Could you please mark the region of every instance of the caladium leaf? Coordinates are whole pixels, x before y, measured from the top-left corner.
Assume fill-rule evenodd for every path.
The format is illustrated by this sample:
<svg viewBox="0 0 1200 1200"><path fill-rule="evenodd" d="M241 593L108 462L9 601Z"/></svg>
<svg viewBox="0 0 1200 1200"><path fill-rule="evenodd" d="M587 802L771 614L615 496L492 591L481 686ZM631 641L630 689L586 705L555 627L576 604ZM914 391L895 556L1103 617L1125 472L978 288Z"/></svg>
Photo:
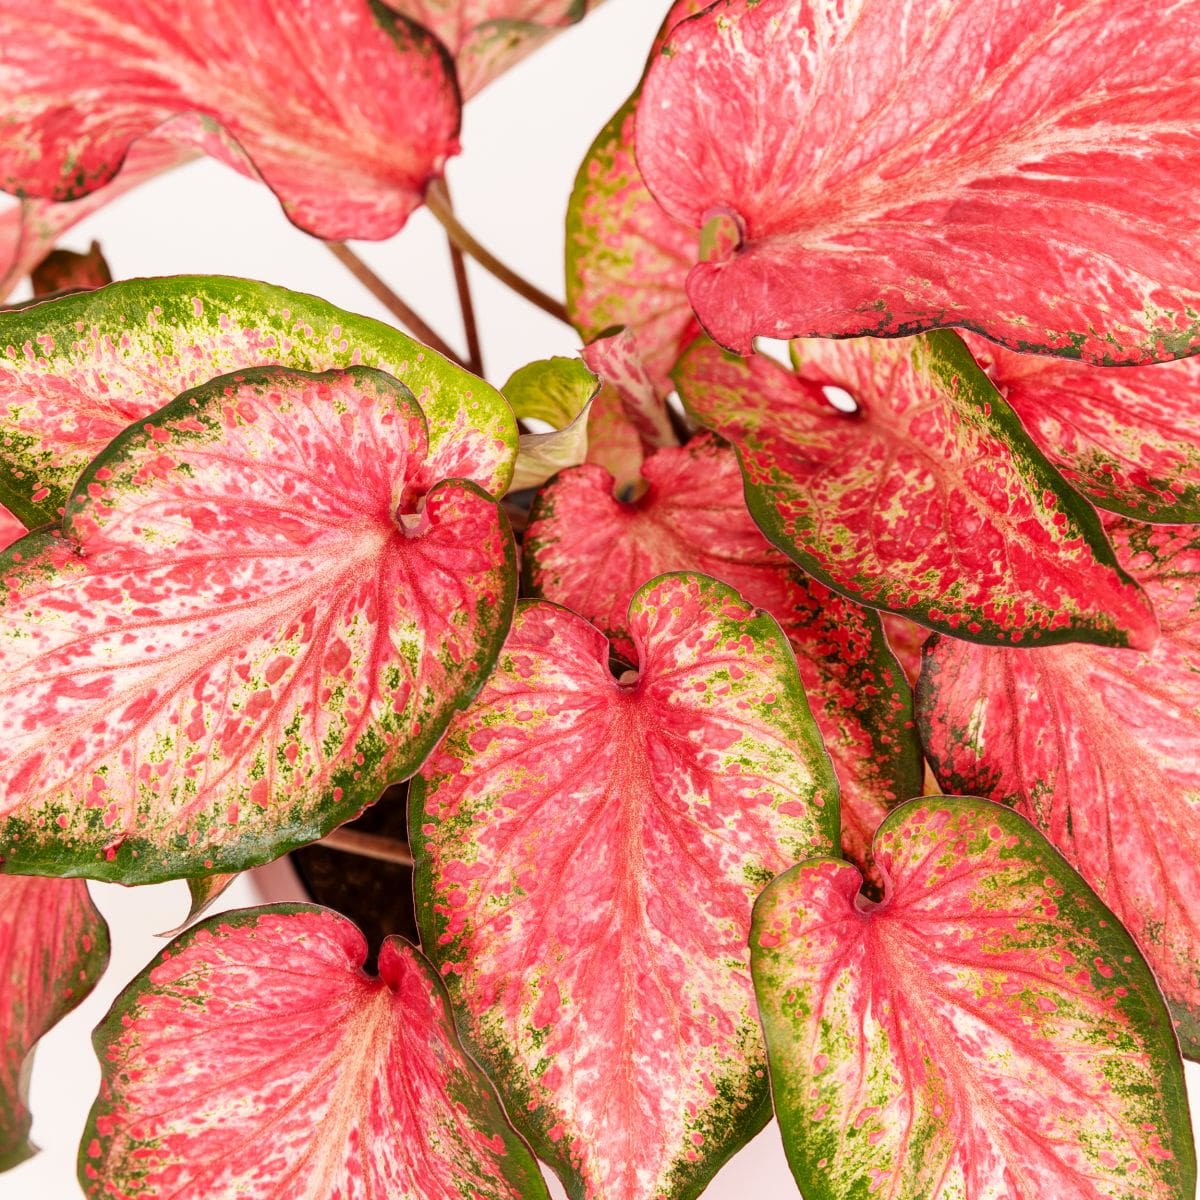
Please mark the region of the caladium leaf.
<svg viewBox="0 0 1200 1200"><path fill-rule="evenodd" d="M646 188L634 160L633 139L638 97L636 92L600 132L580 167L569 202L566 229L566 302L571 321L585 341L592 341L614 327L623 327L636 335L640 356L659 396L671 391L670 370L699 329L684 289L689 268L696 262L696 232L664 211Z"/></svg>
<svg viewBox="0 0 1200 1200"><path fill-rule="evenodd" d="M90 291L112 282L112 274L98 243L93 240L86 252L76 252L65 249L54 249L34 267L31 273L31 281L34 295L40 297L67 291Z"/></svg>
<svg viewBox="0 0 1200 1200"><path fill-rule="evenodd" d="M387 0L389 7L408 16L436 34L451 52L456 62L459 83L464 99L469 99L495 78L514 65L562 28L578 21L603 0Z"/></svg>
<svg viewBox="0 0 1200 1200"><path fill-rule="evenodd" d="M1169 1001L1186 1053L1200 1057L1200 836L1200 689L1196 669L1200 645L1200 532L1191 527L1153 527L1120 521L1109 527L1122 558L1145 587L1159 615L1162 632L1152 651L1142 654L1084 646L1068 646L1025 652L976 647L943 638L930 643L920 689L920 720L927 751L943 788L974 792L1012 805L1041 829L1097 891L1139 943Z"/></svg>
<svg viewBox="0 0 1200 1200"><path fill-rule="evenodd" d="M720 1163L766 1121L770 1108L745 949L751 902L764 881L794 859L835 844L837 789L785 641L775 623L716 580L672 574L638 590L629 615L640 674L624 686L609 673L607 640L593 626L553 604L523 602L492 678L472 708L460 716L412 788L411 819L421 940L442 969L466 1044L486 1063L514 1120L575 1196L626 1200L695 1197Z"/></svg>
<svg viewBox="0 0 1200 1200"><path fill-rule="evenodd" d="M583 463L587 456L590 406L600 387L600 381L580 359L557 357L530 363L514 372L501 391L518 419L543 421L554 427L550 433L522 433L511 487L514 491L538 486L563 468Z"/></svg>
<svg viewBox="0 0 1200 1200"><path fill-rule="evenodd" d="M183 391L238 368L277 364L312 371L359 364L378 367L403 382L415 395L428 421L431 452L456 454L461 461L445 461L447 476L469 477L497 497L504 494L512 475L512 454L500 446L516 444L516 429L508 406L492 388L393 328L343 311L317 298L250 281L212 277L181 277L164 280L137 280L115 284L97 293L68 297L27 310L0 313L0 499L31 528L60 518L64 504L83 468L131 422L154 412Z"/></svg>
<svg viewBox="0 0 1200 1200"><path fill-rule="evenodd" d="M88 1198L171 1196L176 1200L242 1196L303 1200L370 1195L405 1200L466 1196L482 1200L546 1200L546 1189L530 1153L506 1122L491 1085L460 1048L440 981L417 949L396 937L383 944L377 979L362 972L367 942L353 923L328 910L302 905L282 905L222 914L194 927L171 944L119 997L94 1038L104 1075L81 1145L78 1178Z"/></svg>
<svg viewBox="0 0 1200 1200"><path fill-rule="evenodd" d="M751 941L754 980L769 1051L773 1097L789 1162L805 1200L841 1200L879 1194L902 1200L1040 1200L1044 1197L1187 1200L1196 1192L1196 1167L1181 1061L1155 981L1126 931L1042 836L1012 811L976 798L929 797L891 813L876 837L875 857L888 883L879 906L863 901L858 870L844 862L817 859L793 868L769 885L756 906Z"/></svg>
<svg viewBox="0 0 1200 1200"><path fill-rule="evenodd" d="M831 756L840 785L842 847L856 862L867 864L873 832L889 808L921 789L921 757L914 733L911 690L886 645L877 616L805 577L762 537L745 506L735 453L705 433L681 448L660 449L643 463L646 490L636 501L622 502L613 494L612 479L596 466L566 471L537 495L524 541L524 570L531 590L582 615L604 631L618 653L631 662L635 653L628 621L629 602L639 587L667 571L700 570L730 585L778 621L791 642L812 713Z"/></svg>
<svg viewBox="0 0 1200 1200"><path fill-rule="evenodd" d="M20 520L6 508L0 505L0 549L6 548L14 542L25 535L26 529Z"/></svg>
<svg viewBox="0 0 1200 1200"><path fill-rule="evenodd" d="M1030 436L1068 480L1098 506L1140 520L1159 523L1200 522L1200 417L1197 413L1200 390L1200 358L1133 368L1105 368L1052 357L1016 354L975 335L965 335L969 348L1021 419Z"/></svg>
<svg viewBox="0 0 1200 1200"><path fill-rule="evenodd" d="M0 804L0 852L5 870L143 881L239 870L322 836L375 800L386 784L415 772L455 711L477 692L504 638L515 596L514 547L499 503L459 471L473 460L490 479L495 455L512 453L481 432L439 452L428 447L424 414L404 385L370 367L313 374L263 367L224 377L183 395L121 436L82 474L62 528L21 539L0 560L0 774L7 786Z"/></svg>
<svg viewBox="0 0 1200 1200"><path fill-rule="evenodd" d="M679 444L664 402L656 389L644 362L638 338L628 329L591 341L581 352L584 360L595 373L618 392L626 415L647 448L653 448Z"/></svg>
<svg viewBox="0 0 1200 1200"><path fill-rule="evenodd" d="M862 0L836 5L809 0L724 0L676 28L646 76L637 129L637 161L658 203L710 243L709 257L692 268L686 289L700 321L719 343L746 354L754 337L897 335L947 325L968 326L1010 346L1117 364L1186 356L1200 350L1200 243L1193 218L1200 199L1200 145L1189 133L1200 117L1200 42L1192 33L1200 2L1184 0L1165 22L1158 0L1036 0L1016 6L1001 0L903 0L881 5Z"/></svg>
<svg viewBox="0 0 1200 1200"><path fill-rule="evenodd" d="M8 1169L35 1152L27 1140L32 1118L26 1105L26 1068L35 1043L89 994L107 965L109 954L108 927L92 903L84 881L3 876L0 880L0 1121L0 1171Z"/></svg>
<svg viewBox="0 0 1200 1200"><path fill-rule="evenodd" d="M112 182L76 200L61 202L33 199L7 202L0 210L0 299L6 297L27 274L50 253L64 232L112 200L148 180L197 156L200 152L194 145L155 134L141 139L132 146L119 174Z"/></svg>
<svg viewBox="0 0 1200 1200"><path fill-rule="evenodd" d="M925 642L931 635L928 629L904 617L889 613L882 613L880 616L887 642L910 682L915 687L921 669L922 649Z"/></svg>
<svg viewBox="0 0 1200 1200"><path fill-rule="evenodd" d="M813 344L805 362L820 362L822 375L796 376L765 356L736 360L705 339L691 347L675 372L681 396L696 418L734 443L741 461L750 511L769 539L817 578L861 603L907 615L922 624L974 641L1019 643L1076 640L1135 646L1151 645L1157 628L1147 598L1117 564L1096 514L1049 465L955 332L940 331L907 341L866 339ZM827 399L821 379L848 389L858 405L856 413L841 412Z"/></svg>
<svg viewBox="0 0 1200 1200"><path fill-rule="evenodd" d="M0 188L55 201L70 200L105 185L116 173L133 143L180 115L200 116L238 145L233 164L243 168L243 153L297 226L321 238L386 238L400 229L458 146L459 100L450 64L436 38L370 0L330 5L319 0L298 0L286 6L218 0L50 0L32 7L21 0L0 0L0 24L5 30L5 58L0 73ZM224 142L216 136L208 148L221 152Z"/></svg>

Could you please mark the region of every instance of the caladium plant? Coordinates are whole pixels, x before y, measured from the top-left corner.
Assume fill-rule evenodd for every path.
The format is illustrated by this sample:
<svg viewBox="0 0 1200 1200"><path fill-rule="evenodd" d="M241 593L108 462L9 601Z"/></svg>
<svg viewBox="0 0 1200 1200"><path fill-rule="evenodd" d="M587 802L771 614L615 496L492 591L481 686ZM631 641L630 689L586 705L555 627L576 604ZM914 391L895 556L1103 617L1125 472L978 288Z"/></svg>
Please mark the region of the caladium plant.
<svg viewBox="0 0 1200 1200"><path fill-rule="evenodd" d="M692 1200L773 1115L799 1191L810 1200L1194 1200L1197 1173L1182 1059L1200 1055L1200 429L1195 414L1200 344L1200 0L1030 0L666 0L638 85L567 173L564 303L489 254L453 211L443 173L459 149L460 106L521 56L598 5L577 0L400 0L0 4L0 281L5 295L34 271L38 296L0 311L0 1171L30 1155L29 1054L104 972L110 939L86 881L188 881L194 921L238 872L317 841L412 867L405 937L368 941L349 917L308 902L221 912L180 931L122 992L94 1035L102 1082L78 1150L79 1186L97 1200L545 1199L551 1172L573 1200ZM105 281L103 258L48 257L68 227L149 178L204 152L271 187L291 221L329 244L414 335L265 282L205 276ZM468 345L460 354L341 241L392 236L422 204L446 227ZM572 357L535 347L508 379L485 380L464 254L574 329ZM390 805L408 840L349 827Z"/></svg>

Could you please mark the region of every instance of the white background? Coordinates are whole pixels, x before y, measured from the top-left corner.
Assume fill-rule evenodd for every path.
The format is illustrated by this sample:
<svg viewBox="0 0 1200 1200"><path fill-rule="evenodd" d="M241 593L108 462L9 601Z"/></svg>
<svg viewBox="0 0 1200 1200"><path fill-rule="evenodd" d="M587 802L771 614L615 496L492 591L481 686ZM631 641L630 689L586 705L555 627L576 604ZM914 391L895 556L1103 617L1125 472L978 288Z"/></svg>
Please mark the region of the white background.
<svg viewBox="0 0 1200 1200"><path fill-rule="evenodd" d="M563 218L575 171L593 137L633 88L668 0L609 0L596 13L543 48L472 101L464 115L462 156L451 164L449 178L460 217L482 242L552 295L563 296ZM186 166L120 199L68 234L62 244L83 250L93 237L99 239L116 278L183 273L237 274L314 293L346 308L389 321L387 314L321 245L288 224L269 191L208 160ZM112 929L114 958L93 996L44 1040L35 1057L32 1085L33 1137L43 1153L0 1177L0 1200L80 1200L74 1167L79 1138L99 1080L89 1035L121 988L164 944L156 935L179 924L188 909L183 883L134 889L92 884L94 894ZM452 344L463 345L445 239L435 221L423 210L389 243L355 245L364 258ZM470 268L488 380L501 386L512 370L528 361L578 349L573 332L517 298L482 271ZM719 1174L704 1196L713 1200L770 1200L797 1195L773 1124ZM289 898L294 883L285 863L242 877L218 903L218 909ZM1198 1096L1200 1068L1187 1064L1189 1092Z"/></svg>

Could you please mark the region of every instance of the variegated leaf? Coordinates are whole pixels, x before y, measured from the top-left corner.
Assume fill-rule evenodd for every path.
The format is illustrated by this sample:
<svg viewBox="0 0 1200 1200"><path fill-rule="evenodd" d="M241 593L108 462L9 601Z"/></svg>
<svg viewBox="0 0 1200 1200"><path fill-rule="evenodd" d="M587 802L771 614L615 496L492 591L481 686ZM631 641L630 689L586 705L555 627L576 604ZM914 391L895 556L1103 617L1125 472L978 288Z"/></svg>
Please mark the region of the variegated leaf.
<svg viewBox="0 0 1200 1200"><path fill-rule="evenodd" d="M860 602L906 615L923 624L973 641L1022 643L1082 640L1143 647L1152 644L1157 629L1147 598L1117 564L1096 514L1051 467L955 333L940 331L910 340L815 342L804 349L805 375L795 375L764 356L736 360L704 339L691 347L675 372L681 395L695 417L734 443L741 461L750 511L769 539L820 580ZM846 387L858 404L855 413L840 412L825 396L824 383Z"/></svg>
<svg viewBox="0 0 1200 1200"><path fill-rule="evenodd" d="M679 440L673 429L663 397L656 388L647 368L638 338L631 330L625 330L599 338L585 346L581 352L584 360L590 368L619 394L626 417L634 426L646 448L677 445Z"/></svg>
<svg viewBox="0 0 1200 1200"><path fill-rule="evenodd" d="M132 146L119 174L112 182L75 200L61 202L31 199L11 201L0 208L0 300L4 299L32 269L50 253L64 232L112 200L148 180L196 156L200 151L193 146L162 135L152 135L141 139Z"/></svg>
<svg viewBox="0 0 1200 1200"><path fill-rule="evenodd" d="M746 354L754 337L897 335L948 325L969 326L1016 349L1047 351L1109 364L1181 357L1200 350L1200 241L1194 216L1200 201L1200 90L1200 40L1194 35L1200 0L1181 0L1165 13L1159 0L722 0L676 28L648 73L637 120L637 161L657 202L709 244L706 259L691 269L686 290L702 323L719 343Z"/></svg>
<svg viewBox="0 0 1200 1200"><path fill-rule="evenodd" d="M322 238L386 238L400 229L458 146L459 96L444 51L428 33L371 0L349 0L332 6L319 0L295 0L284 7L264 0L48 0L32 6L21 0L0 0L0 23L5 31L5 55L0 67L0 187L24 195L64 202L93 191L112 179L134 142L180 115L199 116L236 143L235 166L244 153L295 224ZM224 142L217 136L208 148L221 153Z"/></svg>
<svg viewBox="0 0 1200 1200"><path fill-rule="evenodd" d="M84 1193L91 1198L210 1200L271 1196L274 1200L347 1200L351 1197L387 1197L391 1200L547 1200L534 1158L508 1126L491 1085L460 1048L441 983L422 955L402 939L388 939L380 954L378 979L363 974L367 943L353 923L330 911L299 904L231 912L209 919L178 938L123 992L94 1036L104 1078L80 1147L79 1174Z"/></svg>
<svg viewBox="0 0 1200 1200"><path fill-rule="evenodd" d="M0 849L6 870L143 881L238 870L318 838L371 803L388 783L416 771L453 713L478 691L504 638L515 594L514 546L498 503L475 483L458 478L463 463L478 462L486 482L501 451L484 432L440 451L428 447L423 411L403 385L371 367L312 374L262 367L224 377L183 395L117 439L84 473L67 507L63 530L30 535L0 558L0 775L7 783L0 809Z"/></svg>
<svg viewBox="0 0 1200 1200"><path fill-rule="evenodd" d="M67 297L32 309L0 314L0 499L31 527L60 519L63 504L84 467L132 421L148 415L182 392L238 368L278 364L310 371L361 364L380 367L413 391L428 420L431 451L458 456L445 464L447 475L470 478L500 497L510 482L516 430L510 411L495 390L403 334L383 324L345 312L319 299L254 282L212 276L121 282L94 294Z"/></svg>
<svg viewBox="0 0 1200 1200"><path fill-rule="evenodd" d="M538 601L521 604L495 673L473 707L460 716L412 789L411 815L421 936L447 982L464 1037L496 1080L511 1116L575 1196L625 1200L695 1197L722 1161L767 1120L769 1099L745 951L751 902L764 882L791 861L835 844L837 788L779 627L723 585L701 576L672 575L638 591L628 618L640 663L636 681L613 679L602 633L567 611Z"/></svg>
<svg viewBox="0 0 1200 1200"><path fill-rule="evenodd" d="M1200 532L1191 527L1158 527L1119 522L1109 527L1123 561L1144 585L1158 612L1162 632L1152 651L1143 654L1075 645L1023 652L979 647L941 638L930 643L920 689L920 719L927 752L944 789L976 793L1010 804L1039 827L1091 884L1137 940L1170 1004L1185 1053L1200 1057Z"/></svg>
<svg viewBox="0 0 1200 1200"><path fill-rule="evenodd" d="M36 1150L27 1140L32 1118L26 1106L27 1067L36 1042L89 994L109 961L108 928L91 901L84 881L0 876L0 1132L0 1172L29 1157Z"/></svg>
<svg viewBox="0 0 1200 1200"><path fill-rule="evenodd" d="M966 342L1043 452L1073 485L1098 506L1136 519L1160 523L1200 521L1200 357L1128 369L1100 367L1057 358L1013 353L976 335L965 335Z"/></svg>
<svg viewBox="0 0 1200 1200"><path fill-rule="evenodd" d="M647 490L634 502L620 502L606 473L595 466L564 472L537 495L524 541L524 569L533 591L578 613L602 629L619 653L632 662L634 650L627 617L630 600L640 586L667 571L700 570L728 584L776 618L791 642L812 713L831 756L840 785L842 847L855 861L866 865L874 831L888 809L921 789L921 758L914 733L911 690L885 643L877 616L805 577L762 537L745 506L735 453L710 435L700 435L682 448L666 448L648 457L643 466Z"/></svg>
<svg viewBox="0 0 1200 1200"><path fill-rule="evenodd" d="M772 883L756 905L751 941L754 980L769 1051L772 1091L789 1162L805 1200L843 1200L877 1195L912 1200L1190 1200L1196 1188L1196 1168L1181 1061L1155 981L1126 931L1040 834L1012 811L974 798L928 797L891 813L877 837L874 854L888 884L880 905L863 900L856 868L831 859L802 863Z"/></svg>
<svg viewBox="0 0 1200 1200"><path fill-rule="evenodd" d="M564 27L579 21L587 12L597 7L603 0L387 0L389 7L408 16L436 34L450 51L456 62L458 79L464 99L468 99Z"/></svg>

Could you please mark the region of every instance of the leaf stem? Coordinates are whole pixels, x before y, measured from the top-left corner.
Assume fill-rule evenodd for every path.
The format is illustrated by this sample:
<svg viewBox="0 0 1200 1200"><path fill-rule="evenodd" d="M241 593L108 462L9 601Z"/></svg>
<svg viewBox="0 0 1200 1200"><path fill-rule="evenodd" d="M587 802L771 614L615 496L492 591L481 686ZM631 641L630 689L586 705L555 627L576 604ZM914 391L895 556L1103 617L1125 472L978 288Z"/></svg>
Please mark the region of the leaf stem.
<svg viewBox="0 0 1200 1200"><path fill-rule="evenodd" d="M474 305L463 252L447 234L447 240L467 345L468 368L474 373L482 377L484 372L482 353ZM443 180L448 208L453 206L448 187Z"/></svg>
<svg viewBox="0 0 1200 1200"><path fill-rule="evenodd" d="M534 305L565 324L571 325L564 305L519 275L478 242L475 238L457 219L450 204L447 190L441 180L435 180L426 190L426 203L431 212L443 226L452 244L472 258L512 290Z"/></svg>
<svg viewBox="0 0 1200 1200"><path fill-rule="evenodd" d="M401 298L356 254L343 242L328 241L324 245L385 308L418 339L440 354L461 366L471 369L458 353Z"/></svg>
<svg viewBox="0 0 1200 1200"><path fill-rule="evenodd" d="M342 827L334 830L318 843L323 847L380 861L409 866L414 865L410 847L403 841L380 835Z"/></svg>

